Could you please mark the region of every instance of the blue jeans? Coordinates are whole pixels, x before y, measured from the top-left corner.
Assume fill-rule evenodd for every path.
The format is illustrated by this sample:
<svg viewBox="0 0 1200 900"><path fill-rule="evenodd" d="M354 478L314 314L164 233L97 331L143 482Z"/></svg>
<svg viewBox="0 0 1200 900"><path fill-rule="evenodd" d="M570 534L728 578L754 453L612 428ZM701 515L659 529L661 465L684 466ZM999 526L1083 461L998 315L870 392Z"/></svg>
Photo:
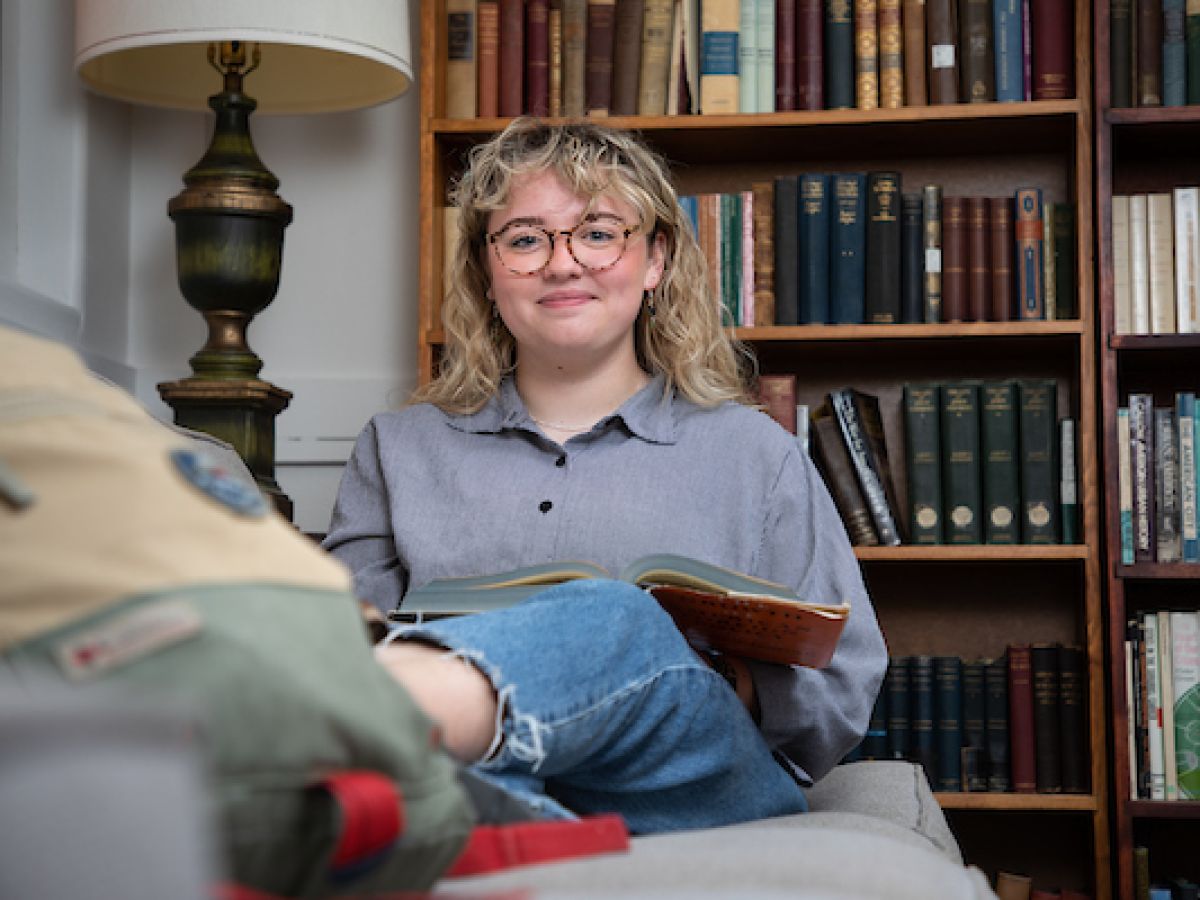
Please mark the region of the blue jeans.
<svg viewBox="0 0 1200 900"><path fill-rule="evenodd" d="M805 811L808 807L801 787L773 757L751 717L725 680L701 661L654 599L639 588L617 581L585 580L552 587L509 609L404 627L400 636L435 643L474 663L490 680L498 695L502 743L492 756L472 767L477 774L517 795L551 819L606 812L620 813L635 834L707 827Z"/></svg>

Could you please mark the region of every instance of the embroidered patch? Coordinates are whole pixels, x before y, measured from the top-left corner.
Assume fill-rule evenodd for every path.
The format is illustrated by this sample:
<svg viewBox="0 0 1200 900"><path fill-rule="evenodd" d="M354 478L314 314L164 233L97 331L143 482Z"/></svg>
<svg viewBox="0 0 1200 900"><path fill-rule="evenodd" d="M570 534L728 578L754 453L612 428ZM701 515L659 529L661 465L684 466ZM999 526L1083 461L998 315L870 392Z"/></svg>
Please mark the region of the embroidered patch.
<svg viewBox="0 0 1200 900"><path fill-rule="evenodd" d="M251 518L257 518L266 515L268 508L266 501L260 491L230 472L205 453L189 448L175 448L170 453L172 462L183 477L196 488L222 505L241 515Z"/></svg>
<svg viewBox="0 0 1200 900"><path fill-rule="evenodd" d="M140 607L111 619L96 627L74 634L57 643L55 655L60 667L70 680L79 681L93 679L114 669L139 660L198 635L203 630L203 622L197 610L183 600L167 600Z"/></svg>

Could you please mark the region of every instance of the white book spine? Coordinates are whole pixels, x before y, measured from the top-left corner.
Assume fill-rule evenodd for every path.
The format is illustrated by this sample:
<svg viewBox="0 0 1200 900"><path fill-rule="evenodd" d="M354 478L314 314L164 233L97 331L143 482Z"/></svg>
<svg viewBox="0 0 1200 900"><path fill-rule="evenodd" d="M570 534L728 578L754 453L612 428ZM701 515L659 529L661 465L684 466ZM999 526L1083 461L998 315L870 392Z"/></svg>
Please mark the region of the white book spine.
<svg viewBox="0 0 1200 900"><path fill-rule="evenodd" d="M741 222L742 227L741 244L741 295L739 307L740 324L744 326L753 326L755 322L755 279L754 256L754 225L753 220L754 196L751 190L741 192L742 217Z"/></svg>
<svg viewBox="0 0 1200 900"><path fill-rule="evenodd" d="M1147 721L1147 738L1149 753L1149 778L1150 800L1165 800L1165 782L1160 681L1158 619L1156 612L1143 613L1143 632L1146 661L1146 682L1145 686Z"/></svg>
<svg viewBox="0 0 1200 900"><path fill-rule="evenodd" d="M738 74L739 80L739 113L754 113L762 111L757 108L758 92L758 48L757 7L761 0L741 0L739 14Z"/></svg>
<svg viewBox="0 0 1200 900"><path fill-rule="evenodd" d="M1135 701L1133 689L1134 681L1133 669L1134 665L1132 641L1124 641L1125 668L1127 744L1129 765L1129 799L1134 800L1140 799L1138 793L1138 762L1136 736L1135 709Z"/></svg>
<svg viewBox="0 0 1200 900"><path fill-rule="evenodd" d="M1175 262L1176 314L1176 328L1179 333L1193 333L1200 330L1200 244L1200 187L1181 187L1173 190Z"/></svg>
<svg viewBox="0 0 1200 900"><path fill-rule="evenodd" d="M775 112L775 0L755 0L757 15L756 27L757 53L757 111L761 113Z"/></svg>
<svg viewBox="0 0 1200 900"><path fill-rule="evenodd" d="M1159 611L1158 615L1159 663L1159 682L1164 768L1164 787L1165 799L1170 800L1178 799L1178 785L1175 761L1174 696L1173 662L1171 618L1169 611Z"/></svg>
<svg viewBox="0 0 1200 900"><path fill-rule="evenodd" d="M1112 200L1111 224L1114 319L1114 332L1119 335L1133 333L1133 317L1130 275L1130 198L1126 195L1113 195Z"/></svg>
<svg viewBox="0 0 1200 900"><path fill-rule="evenodd" d="M1150 334L1150 283L1148 237L1148 197L1144 194L1136 194L1129 197L1129 256L1132 322L1132 334Z"/></svg>
<svg viewBox="0 0 1200 900"><path fill-rule="evenodd" d="M1168 193L1151 193L1148 197L1148 236L1151 332L1155 334L1171 334L1176 332L1174 249L1174 229L1172 209L1172 195Z"/></svg>
<svg viewBox="0 0 1200 900"><path fill-rule="evenodd" d="M1170 612L1172 647L1174 736L1175 740L1175 767L1180 799L1200 799L1200 734L1196 733L1200 721L1200 611L1174 611Z"/></svg>

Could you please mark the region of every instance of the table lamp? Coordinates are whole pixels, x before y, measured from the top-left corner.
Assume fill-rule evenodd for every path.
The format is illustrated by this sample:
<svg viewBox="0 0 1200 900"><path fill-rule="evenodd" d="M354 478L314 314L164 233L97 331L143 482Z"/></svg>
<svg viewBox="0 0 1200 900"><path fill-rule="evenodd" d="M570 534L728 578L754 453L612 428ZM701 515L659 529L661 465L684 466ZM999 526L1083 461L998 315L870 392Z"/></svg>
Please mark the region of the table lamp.
<svg viewBox="0 0 1200 900"><path fill-rule="evenodd" d="M182 109L212 109L216 116L212 141L200 161L183 176L185 188L168 203L168 214L175 223L178 281L183 296L208 322L208 341L191 359L192 376L158 385L161 398L173 408L176 424L209 432L233 445L281 512L291 518L291 503L274 479L275 418L290 402L291 393L258 377L263 362L246 343L249 321L273 300L278 287L284 230L292 219L292 208L275 192L280 182L258 158L249 131L250 112L293 114L351 110L385 102L405 92L412 79L407 0L75 0L76 70L87 86L98 93L135 103Z"/></svg>

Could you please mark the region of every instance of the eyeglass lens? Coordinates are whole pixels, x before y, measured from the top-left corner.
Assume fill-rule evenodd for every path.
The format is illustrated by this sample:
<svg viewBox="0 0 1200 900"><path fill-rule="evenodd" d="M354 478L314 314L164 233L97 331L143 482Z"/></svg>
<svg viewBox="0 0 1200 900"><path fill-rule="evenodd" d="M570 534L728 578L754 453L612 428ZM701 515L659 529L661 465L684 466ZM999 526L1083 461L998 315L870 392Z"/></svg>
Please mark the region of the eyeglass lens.
<svg viewBox="0 0 1200 900"><path fill-rule="evenodd" d="M616 263L624 252L628 230L618 221L601 220L583 222L570 232L550 232L534 225L518 224L508 226L492 236L501 263L518 274L531 274L539 271L548 264L553 254L555 239L566 239L569 250L576 261L585 268L592 270L604 269Z"/></svg>

